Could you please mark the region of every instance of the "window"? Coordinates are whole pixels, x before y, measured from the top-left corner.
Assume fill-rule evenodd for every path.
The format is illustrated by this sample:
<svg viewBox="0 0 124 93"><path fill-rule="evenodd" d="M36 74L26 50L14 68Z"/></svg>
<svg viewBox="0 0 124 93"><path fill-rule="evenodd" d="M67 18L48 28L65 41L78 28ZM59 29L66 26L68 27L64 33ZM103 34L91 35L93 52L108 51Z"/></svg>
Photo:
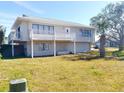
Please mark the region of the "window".
<svg viewBox="0 0 124 93"><path fill-rule="evenodd" d="M43 25L39 25L39 33L43 34L44 32L44 26Z"/></svg>
<svg viewBox="0 0 124 93"><path fill-rule="evenodd" d="M18 31L18 38L20 38L20 31Z"/></svg>
<svg viewBox="0 0 124 93"><path fill-rule="evenodd" d="M45 34L48 34L49 32L49 26L45 25L44 26L44 30Z"/></svg>
<svg viewBox="0 0 124 93"><path fill-rule="evenodd" d="M42 43L40 46L40 50L45 51L45 50L49 50L49 44L47 43Z"/></svg>
<svg viewBox="0 0 124 93"><path fill-rule="evenodd" d="M18 27L16 33L16 37L20 39L21 38L20 31L20 27Z"/></svg>
<svg viewBox="0 0 124 93"><path fill-rule="evenodd" d="M54 26L49 26L49 33L52 34L54 33Z"/></svg>
<svg viewBox="0 0 124 93"><path fill-rule="evenodd" d="M48 32L50 35L50 26L48 26Z"/></svg>
<svg viewBox="0 0 124 93"><path fill-rule="evenodd" d="M54 26L50 26L50 30L53 31L54 31Z"/></svg>
<svg viewBox="0 0 124 93"><path fill-rule="evenodd" d="M49 50L49 44L48 43L44 43L44 47L46 48L43 49L48 50Z"/></svg>
<svg viewBox="0 0 124 93"><path fill-rule="evenodd" d="M43 34L53 34L54 32L54 26L42 25L37 24L33 24L32 26L33 32L36 34L40 34L38 33Z"/></svg>
<svg viewBox="0 0 124 93"><path fill-rule="evenodd" d="M91 37L91 30L84 30L80 29L81 35L81 36L86 37Z"/></svg>
<svg viewBox="0 0 124 93"><path fill-rule="evenodd" d="M48 31L48 26L46 25L44 25L44 30L47 31Z"/></svg>
<svg viewBox="0 0 124 93"><path fill-rule="evenodd" d="M65 32L68 33L70 33L70 28L65 28Z"/></svg>
<svg viewBox="0 0 124 93"><path fill-rule="evenodd" d="M38 34L39 32L39 25L37 24L33 24L32 26L33 32L34 34Z"/></svg>
<svg viewBox="0 0 124 93"><path fill-rule="evenodd" d="M87 32L86 35L87 37L91 37L91 30L84 30Z"/></svg>

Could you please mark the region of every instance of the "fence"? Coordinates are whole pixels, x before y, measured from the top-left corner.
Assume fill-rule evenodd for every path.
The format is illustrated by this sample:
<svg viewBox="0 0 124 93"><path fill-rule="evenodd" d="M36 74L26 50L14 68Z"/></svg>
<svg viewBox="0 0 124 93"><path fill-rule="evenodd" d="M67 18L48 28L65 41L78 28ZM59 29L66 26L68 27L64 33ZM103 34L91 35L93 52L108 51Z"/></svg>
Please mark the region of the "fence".
<svg viewBox="0 0 124 93"><path fill-rule="evenodd" d="M2 55L4 58L8 58L12 57L12 45L5 44L7 45L0 45L0 51ZM24 57L25 55L24 50L24 46L22 45L14 45L14 56L17 57Z"/></svg>

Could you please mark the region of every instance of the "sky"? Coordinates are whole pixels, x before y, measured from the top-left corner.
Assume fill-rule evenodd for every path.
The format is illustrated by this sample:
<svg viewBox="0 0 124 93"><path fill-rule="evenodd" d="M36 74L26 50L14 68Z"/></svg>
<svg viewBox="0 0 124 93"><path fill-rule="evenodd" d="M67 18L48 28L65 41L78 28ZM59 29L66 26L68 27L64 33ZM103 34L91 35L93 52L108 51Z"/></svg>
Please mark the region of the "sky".
<svg viewBox="0 0 124 93"><path fill-rule="evenodd" d="M58 19L62 20L75 22L87 25L91 24L90 23L90 18L91 18L101 12L102 9L110 2L106 1L26 1L7 1L0 1L0 25L4 25L2 26L6 27L6 37L10 33L12 24L13 24L15 20L18 16L22 16L22 14L24 14L28 16L35 17L51 18Z"/></svg>

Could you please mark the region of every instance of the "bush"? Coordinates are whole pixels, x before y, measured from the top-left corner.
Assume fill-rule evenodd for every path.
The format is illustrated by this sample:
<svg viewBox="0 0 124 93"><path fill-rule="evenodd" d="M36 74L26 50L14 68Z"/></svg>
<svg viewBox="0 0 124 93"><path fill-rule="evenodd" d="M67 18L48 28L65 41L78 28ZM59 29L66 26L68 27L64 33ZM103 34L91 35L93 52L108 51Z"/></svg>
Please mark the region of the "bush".
<svg viewBox="0 0 124 93"><path fill-rule="evenodd" d="M4 58L3 57L1 53L0 54L0 59Z"/></svg>
<svg viewBox="0 0 124 93"><path fill-rule="evenodd" d="M118 57L124 57L124 51L115 51L114 53L113 51L113 56Z"/></svg>
<svg viewBox="0 0 124 93"><path fill-rule="evenodd" d="M93 51L87 52L87 54L99 56L99 50L97 51ZM106 51L106 56L112 56L112 51Z"/></svg>

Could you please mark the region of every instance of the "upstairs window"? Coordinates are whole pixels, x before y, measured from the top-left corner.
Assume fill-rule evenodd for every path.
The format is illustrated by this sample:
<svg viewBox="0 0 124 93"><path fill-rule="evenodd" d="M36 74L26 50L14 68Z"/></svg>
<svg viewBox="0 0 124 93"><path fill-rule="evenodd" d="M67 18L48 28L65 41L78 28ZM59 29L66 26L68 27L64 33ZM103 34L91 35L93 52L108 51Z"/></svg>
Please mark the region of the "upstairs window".
<svg viewBox="0 0 124 93"><path fill-rule="evenodd" d="M91 30L82 30L81 28L80 33L81 31L81 36L86 37L91 37Z"/></svg>
<svg viewBox="0 0 124 93"><path fill-rule="evenodd" d="M49 34L53 34L54 32L54 26L49 26Z"/></svg>
<svg viewBox="0 0 124 93"><path fill-rule="evenodd" d="M16 36L19 40L21 38L20 31L20 26L19 26L16 31Z"/></svg>
<svg viewBox="0 0 124 93"><path fill-rule="evenodd" d="M54 26L42 25L36 24L32 24L32 27L34 34L53 34L54 32Z"/></svg>
<svg viewBox="0 0 124 93"><path fill-rule="evenodd" d="M39 25L37 24L33 24L32 26L33 32L34 34L38 34L39 32Z"/></svg>
<svg viewBox="0 0 124 93"><path fill-rule="evenodd" d="M44 25L44 30L47 31L50 29L48 27L50 26Z"/></svg>
<svg viewBox="0 0 124 93"><path fill-rule="evenodd" d="M68 35L70 32L70 28L65 28L65 31Z"/></svg>
<svg viewBox="0 0 124 93"><path fill-rule="evenodd" d="M43 25L39 25L39 33L44 34L45 33L44 30L44 26Z"/></svg>

